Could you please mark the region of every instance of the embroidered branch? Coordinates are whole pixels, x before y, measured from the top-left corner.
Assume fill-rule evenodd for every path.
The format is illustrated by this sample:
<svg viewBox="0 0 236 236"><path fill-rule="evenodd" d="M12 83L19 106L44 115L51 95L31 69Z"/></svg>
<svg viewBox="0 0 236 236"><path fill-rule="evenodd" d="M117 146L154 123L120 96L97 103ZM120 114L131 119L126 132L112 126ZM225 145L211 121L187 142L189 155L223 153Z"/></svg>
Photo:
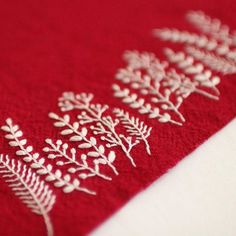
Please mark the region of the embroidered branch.
<svg viewBox="0 0 236 236"><path fill-rule="evenodd" d="M65 92L61 98L59 98L59 106L62 111L81 110L81 114L77 116L81 125L87 124L91 124L90 128L93 132L94 135L101 135L101 140L105 141L108 148L115 147L120 147L130 161L133 166L137 166L136 165L131 155L131 151L135 145L136 145L140 142L138 140L134 140L130 137L126 137L124 134L120 134L116 131L116 127L119 123L119 120L117 119L114 120L111 116L106 116L104 113L110 108L106 105L96 104L91 104L91 100L93 99L93 95L84 93L78 94L71 92Z"/></svg>
<svg viewBox="0 0 236 236"><path fill-rule="evenodd" d="M146 147L146 150L149 155L151 155L150 147L148 142L147 139L150 135L152 128L144 124L144 122L139 120L140 119L129 115L129 113L124 111L124 110L116 108L113 111L118 118L119 119L120 119L127 131L131 136L135 136L138 140L143 141Z"/></svg>
<svg viewBox="0 0 236 236"><path fill-rule="evenodd" d="M33 147L27 145L27 140L22 138L23 134L18 125L14 125L12 119L8 118L6 121L6 125L2 126L1 129L8 133L4 137L9 140L9 146L17 148L16 155L22 158L25 163L30 163L31 168L35 169L37 174L45 176L45 180L53 183L56 188L62 188L64 193L69 193L75 190L81 191L90 194L94 194L96 193L80 186L80 181L77 179L71 180L71 176L68 174L64 176L60 170L56 170L54 174L53 169L51 164L45 164L45 158L40 158L39 154L33 152Z"/></svg>
<svg viewBox="0 0 236 236"><path fill-rule="evenodd" d="M33 173L31 168L28 168L19 161L11 160L6 156L0 155L0 174L6 179L5 182L10 184L9 186L19 198L27 207L31 209L32 212L43 217L47 230L47 236L53 236L53 227L50 218L48 214L53 207L56 198L49 186L45 184L45 182L40 179L35 173Z"/></svg>
<svg viewBox="0 0 236 236"><path fill-rule="evenodd" d="M212 99L219 100L218 96L220 93L218 89L216 87L220 82L220 78L217 76L212 76L212 72L210 70L206 70L202 64L200 63L196 63L193 57L185 55L183 52L180 52L176 53L172 50L168 48L166 49L165 50L165 54L170 62L175 64L188 76L192 76L192 78L196 87L195 86L194 92L198 93ZM210 94L210 93L199 88L199 86L202 87L210 88L216 95L217 96Z"/></svg>
<svg viewBox="0 0 236 236"><path fill-rule="evenodd" d="M92 171L91 175L88 176L92 177L94 175L96 175L105 179L111 179L99 173L99 166L100 164L109 166L116 175L118 175L118 173L113 163L115 160L116 156L114 151L110 151L107 156L105 153L105 147L102 145L98 145L95 137L88 137L88 132L87 128L83 127L79 130L80 126L79 122L74 122L72 125L70 122L70 117L67 113L64 117L59 117L57 114L53 113L49 113L49 117L54 120L55 120L54 125L55 127L62 128L61 135L66 136L70 135L70 141L75 143L79 142L78 149L89 150L88 154L84 154L81 156L86 165L88 165L87 160L86 162L87 157L93 158L94 159L93 164L94 164L94 168L98 171L96 171L91 168L87 166L86 169L91 172ZM77 165L79 164L77 163L73 163Z"/></svg>
<svg viewBox="0 0 236 236"><path fill-rule="evenodd" d="M167 113L160 114L160 110L157 106L153 108L150 103L146 103L146 102L143 98L139 98L137 94L133 93L131 94L129 89L125 88L126 89L121 89L119 85L115 84L114 83L112 87L114 91L114 96L118 98L122 99L122 102L129 105L130 107L134 109L138 109L138 112L141 114L146 114L151 119L157 119L159 122L164 123L170 122L171 123L182 126L181 125L183 124L171 119L171 116Z"/></svg>
<svg viewBox="0 0 236 236"><path fill-rule="evenodd" d="M229 27L221 23L220 20L211 18L200 11L192 11L187 14L187 18L191 24L195 26L206 35L199 35L194 33L190 33L186 31L180 31L177 29L158 29L154 30L154 35L159 38L166 41L170 41L176 43L182 43L187 46L186 52L191 54L194 57L210 68L224 74L232 74L236 73L236 33L231 33Z"/></svg>

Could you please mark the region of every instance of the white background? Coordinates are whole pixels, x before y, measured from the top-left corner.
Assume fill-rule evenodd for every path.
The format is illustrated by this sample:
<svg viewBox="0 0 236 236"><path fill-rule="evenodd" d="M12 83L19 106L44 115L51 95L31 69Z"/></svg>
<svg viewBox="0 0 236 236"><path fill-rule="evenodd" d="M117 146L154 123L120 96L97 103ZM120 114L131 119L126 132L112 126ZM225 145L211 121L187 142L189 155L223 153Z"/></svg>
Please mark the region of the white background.
<svg viewBox="0 0 236 236"><path fill-rule="evenodd" d="M90 236L193 236L236 236L236 119L223 129L213 136L193 153L188 156L166 174L160 178L151 186L146 190L138 195L129 202L120 210L93 232Z"/></svg>

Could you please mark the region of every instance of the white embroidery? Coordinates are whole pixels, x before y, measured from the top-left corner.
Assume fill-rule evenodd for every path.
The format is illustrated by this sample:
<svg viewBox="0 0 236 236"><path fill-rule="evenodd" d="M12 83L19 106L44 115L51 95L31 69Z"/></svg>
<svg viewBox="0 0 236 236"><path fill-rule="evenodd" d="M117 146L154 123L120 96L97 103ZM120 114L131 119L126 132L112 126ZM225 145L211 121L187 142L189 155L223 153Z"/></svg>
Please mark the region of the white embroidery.
<svg viewBox="0 0 236 236"><path fill-rule="evenodd" d="M106 116L104 113L110 108L106 105L95 104L91 104L91 100L93 99L93 95L84 93L78 94L71 92L65 92L61 98L59 98L59 106L62 111L79 110L83 111L77 116L81 125L87 124L91 124L90 127L94 135L101 135L101 140L106 142L106 147L111 148L116 146L120 147L132 164L133 166L137 166L136 165L131 155L131 151L140 141L139 139L135 139L122 133L118 133L116 127L120 124L119 119L114 119L110 116Z"/></svg>
<svg viewBox="0 0 236 236"><path fill-rule="evenodd" d="M124 125L127 130L128 133L132 136L136 136L138 140L139 140L143 141L146 147L146 150L149 155L151 155L150 147L148 142L147 139L150 135L152 128L144 124L144 122L139 120L139 118L136 118L132 116L130 116L130 114L121 109L117 108L112 111L116 114L116 115L121 121Z"/></svg>
<svg viewBox="0 0 236 236"><path fill-rule="evenodd" d="M62 188L64 193L69 193L75 190L81 191L90 194L96 194L95 192L91 191L86 188L80 187L80 182L77 178L72 180L69 174L63 175L60 170L52 171L52 165L49 164L45 165L45 158L41 157L38 153L33 153L33 147L27 145L27 140L22 138L23 134L18 125L13 125L12 119L8 118L6 121L6 125L2 126L1 129L8 133L4 137L9 140L9 145L13 147L17 147L16 155L21 157L25 162L30 163L30 167L36 170L37 174L45 176L45 180L53 183L56 188Z"/></svg>
<svg viewBox="0 0 236 236"><path fill-rule="evenodd" d="M185 31L180 31L176 29L158 29L154 30L154 35L166 41L170 41L176 43L182 43L188 46L192 45L191 47L187 47L186 52L190 53L194 57L210 68L219 72L226 74L232 74L236 73L236 33L231 34L228 26L221 24L220 20L216 19L212 19L208 16L207 16L202 12L198 11L196 12L192 11L187 14L187 18L190 22L207 35L199 35L194 33L190 33Z"/></svg>
<svg viewBox="0 0 236 236"><path fill-rule="evenodd" d="M168 48L169 49L165 49L165 53L168 59L171 63L175 63L178 67L180 69L188 76L191 76L193 80L196 87L195 86L194 92L201 94L206 97L218 100L218 96L220 93L216 86L220 83L220 78L217 76L213 76L211 71L210 70L206 70L202 64L200 63L196 63L192 56L188 56L182 52L178 52L176 53L172 50ZM214 95L212 94L199 88L199 87L204 88L204 87L209 88L216 94Z"/></svg>
<svg viewBox="0 0 236 236"><path fill-rule="evenodd" d="M49 187L44 181L40 180L39 176L32 172L32 169L27 167L19 161L11 160L6 156L0 155L0 174L6 179L5 182L9 183L9 186L26 206L31 209L32 212L43 217L47 230L47 236L53 236L53 227L50 218L48 214L53 207L56 198L52 191Z"/></svg>
<svg viewBox="0 0 236 236"><path fill-rule="evenodd" d="M201 31L204 33L208 34L214 38L218 40L223 42L225 44L232 45L236 45L236 32L231 33L230 30L229 26L222 24L220 20L216 18L212 18L206 15L204 12L200 11L189 11L186 16L189 22L191 23Z"/></svg>
<svg viewBox="0 0 236 236"><path fill-rule="evenodd" d="M139 98L137 94L133 93L131 94L129 89L125 88L126 89L121 89L119 85L115 84L114 83L112 87L114 91L114 96L118 98L121 98L123 103L128 104L131 108L136 109L138 109L138 112L141 114L146 114L151 119L157 119L159 122L164 123L169 122L178 125L182 126L182 123L176 121L171 119L171 116L167 113L160 114L160 109L157 107L151 107L153 106L149 103L146 103L145 99L141 98Z"/></svg>
<svg viewBox="0 0 236 236"><path fill-rule="evenodd" d="M127 63L127 67L120 69L116 75L116 79L122 82L126 86L129 86L132 90L136 90L141 94L133 93L126 87L123 89L117 84L113 84L114 96L120 98L123 102L127 104L132 108L137 109L139 113L148 115L149 118L154 118L163 123L168 122L178 125L182 125L185 120L184 116L179 110L185 99L193 93L197 93L212 99L218 100L219 90L215 87L220 81L219 77L213 76L209 70L205 70L204 66L199 63L195 63L192 57L186 57L184 53L174 53L171 49L166 49L167 56L170 62L177 64L180 69L183 70L184 74L177 73L173 68L169 67L167 62L162 62L152 53L140 53L136 51L129 51L124 54L124 58ZM146 96L150 101L148 102L142 97ZM213 92L213 94L209 92L209 87Z"/></svg>
<svg viewBox="0 0 236 236"><path fill-rule="evenodd" d="M88 149L89 152L81 155L81 161L84 163L78 163L75 159L76 149L71 149L70 151L73 157L69 158L64 155L70 162L80 167L78 170L86 170L92 172L86 177L98 176L105 179L111 180L111 178L101 174L99 171L99 166L100 164L104 165L108 165L117 176L118 173L113 163L115 160L116 156L114 151L110 151L107 156L105 153L105 147L102 145L98 145L95 137L87 137L88 132L87 128L83 127L79 131L80 125L77 121L70 125L70 115L65 115L64 117L60 117L54 113L49 113L49 117L56 121L54 124L55 127L62 127L64 128L61 132L62 135L71 135L70 140L72 142L79 142L78 149ZM89 167L87 160L88 157L93 158L94 168ZM61 147L63 148L61 155L65 152L69 145L65 144ZM54 151L58 150L57 151L59 154L59 149L62 144L59 140L56 150L54 146ZM85 174L80 175L86 179ZM48 145L49 143L53 147L51 142L47 141ZM46 151L49 149L45 149L46 150Z"/></svg>
<svg viewBox="0 0 236 236"><path fill-rule="evenodd" d="M193 47L186 47L186 52L190 55L197 59L197 60L201 61L210 68L218 72L222 72L224 74L232 74L236 73L236 64L222 57L216 56L215 54L208 52L203 51ZM236 54L235 57L236 59Z"/></svg>

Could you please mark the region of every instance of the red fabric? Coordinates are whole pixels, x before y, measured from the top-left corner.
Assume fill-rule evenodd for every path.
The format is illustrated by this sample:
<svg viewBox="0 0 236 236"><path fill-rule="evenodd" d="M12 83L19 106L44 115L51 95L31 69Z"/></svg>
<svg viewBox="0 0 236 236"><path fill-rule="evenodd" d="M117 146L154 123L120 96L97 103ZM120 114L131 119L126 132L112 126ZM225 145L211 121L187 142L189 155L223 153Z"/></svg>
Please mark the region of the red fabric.
<svg viewBox="0 0 236 236"><path fill-rule="evenodd" d="M97 192L97 196L92 196L76 191L67 195L63 193L59 189L55 189L57 200L53 209L50 214L55 230L55 235L84 235L93 229L126 203L136 194L144 189L231 120L236 115L236 84L235 75L223 76L219 88L221 95L219 101L210 100L195 94L191 95L184 103L181 109L187 120L184 126L180 127L169 124L162 124L138 114L135 110L130 110L117 99L113 97L111 87L117 69L125 65L121 57L125 50L153 51L158 57L162 58L162 47L170 44L161 42L152 36L150 31L154 28L173 27L181 29L194 29L183 19L186 11L200 9L228 24L232 29L236 29L236 20L234 16L236 5L233 1L218 0L182 1L131 0L121 1L27 1L3 1L0 8L0 27L1 31L0 42L0 121L2 125L7 117L12 117L15 122L19 124L24 132L25 136L38 152L42 153L45 137L61 138L48 117L48 112L52 111L60 113L57 107L57 99L63 91L86 92L91 92L95 94L95 101L108 104L112 107L120 107L139 117L149 125L153 127L150 143L152 150L152 156L144 155L146 149L142 144L133 152L137 165L136 169L132 167L119 149L116 150L119 160L117 167L120 172L120 176L113 176L113 181L95 181L90 184ZM0 208L1 212L0 225L0 235L45 235L46 231L42 218L31 213L12 192L5 182L0 179ZM3 138L5 132L1 132L1 153L11 153L15 159L14 151Z"/></svg>

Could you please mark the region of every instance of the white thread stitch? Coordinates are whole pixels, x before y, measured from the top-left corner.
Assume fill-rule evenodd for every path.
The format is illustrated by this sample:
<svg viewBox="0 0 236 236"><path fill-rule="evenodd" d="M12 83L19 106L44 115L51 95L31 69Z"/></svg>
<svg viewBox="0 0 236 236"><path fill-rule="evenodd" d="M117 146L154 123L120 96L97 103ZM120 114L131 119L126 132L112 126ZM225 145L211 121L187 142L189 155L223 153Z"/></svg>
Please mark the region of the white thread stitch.
<svg viewBox="0 0 236 236"><path fill-rule="evenodd" d="M114 91L114 96L118 98L122 99L122 102L129 105L130 107L134 109L138 109L138 112L141 114L146 114L151 119L157 119L159 122L164 123L170 122L171 123L182 126L182 123L176 121L171 119L171 116L167 113L160 114L160 110L157 106L153 108L150 103L146 103L145 99L141 98L139 98L137 94L133 93L131 94L129 89L125 88L126 89L121 89L119 85L115 84L114 83L112 87Z"/></svg>
<svg viewBox="0 0 236 236"><path fill-rule="evenodd" d="M131 151L135 145L136 145L140 142L137 139L133 141L132 137L128 137L123 134L118 134L115 127L119 124L119 120L117 119L114 120L111 116L104 115L105 111L107 111L109 107L106 105L95 104L91 104L91 100L93 99L93 95L84 93L78 94L71 92L65 92L59 100L58 104L61 110L62 111L79 110L83 111L77 117L81 125L88 124L92 124L90 127L94 135L101 135L101 140L105 141L108 148L119 146L130 161L133 166L137 166L136 165L131 155Z"/></svg>
<svg viewBox="0 0 236 236"><path fill-rule="evenodd" d="M185 31L180 31L176 29L171 29L165 28L167 29L157 29L153 31L155 36L165 41L169 41L175 43L182 43L187 45L191 45L196 47L219 55L220 56L224 56L229 59L229 63L234 63L232 62L236 60L236 49L231 49L228 45L217 42L215 39L208 39L206 36L202 35L198 35L194 33L190 33Z"/></svg>
<svg viewBox="0 0 236 236"><path fill-rule="evenodd" d="M185 121L183 114L178 110L186 98L193 93L197 93L212 99L218 100L219 90L215 87L220 81L219 77L212 75L211 71L205 69L203 65L199 63L195 63L192 57L186 57L184 53L175 53L171 50L167 48L166 53L170 62L177 64L184 74L177 73L175 70L169 67L167 62L162 62L152 53L140 53L136 51L128 51L123 55L128 67L120 69L116 75L116 79L133 89L138 90L141 95L141 97L136 93L132 93L128 88L123 89L117 84L113 85L114 96L120 98L123 102L127 104L132 108L137 109L140 113L148 115L149 118L156 118L160 123L169 122L173 124L180 125ZM147 95L147 99L150 99L150 103L146 102L142 97ZM175 118L170 114L175 114L180 120L180 122ZM209 93L209 87L215 94Z"/></svg>
<svg viewBox="0 0 236 236"><path fill-rule="evenodd" d="M90 194L96 194L95 192L91 191L86 188L80 187L80 180L76 179L71 180L71 176L68 174L64 176L60 170L56 170L55 173L52 170L52 165L48 164L47 166L45 163L45 158L40 158L40 155L37 153L33 153L33 147L27 145L27 140L22 138L23 134L18 125L14 125L12 119L8 118L6 121L6 125L2 126L1 129L8 133L4 137L9 140L9 145L12 147L17 147L16 155L22 158L26 163L30 163L30 168L35 169L37 174L45 176L45 180L53 183L56 188L62 188L64 193L69 193L75 190L81 191Z"/></svg>
<svg viewBox="0 0 236 236"><path fill-rule="evenodd" d="M150 146L147 140L147 139L150 135L152 128L144 124L144 122L139 120L139 118L136 118L132 116L130 116L130 114L121 109L117 108L112 111L116 114L116 115L121 121L124 125L127 130L128 133L132 136L136 136L138 140L143 141L146 147L146 150L149 155L151 155Z"/></svg>
<svg viewBox="0 0 236 236"><path fill-rule="evenodd" d="M9 186L19 198L27 207L31 209L32 212L43 217L47 230L47 236L53 236L53 227L50 218L48 214L53 207L56 198L49 186L45 184L45 182L39 179L39 176L32 172L32 169L27 167L19 161L11 160L6 156L0 155L0 174L6 179L5 182L9 183Z"/></svg>
<svg viewBox="0 0 236 236"><path fill-rule="evenodd" d="M108 177L103 175L99 172L99 164L106 165L108 165L117 176L119 174L118 173L113 163L115 161L116 155L114 151L110 151L108 155L106 157L105 151L105 147L102 145L98 145L95 137L87 137L88 132L87 128L83 127L79 131L80 125L77 121L72 124L70 124L70 117L68 114L63 117L61 117L54 113L50 113L49 116L51 119L55 120L54 125L56 127L62 127L63 129L61 132L62 135L71 135L70 140L72 142L79 142L78 148L80 149L89 150L88 154L84 154L80 157L82 158L85 165L83 168L84 168L91 172L90 176L96 175L105 179L110 179L108 180L112 179ZM94 160L95 169L89 167L87 161L86 162L87 157L93 158ZM81 164L78 163L74 161L73 163L82 168Z"/></svg>
<svg viewBox="0 0 236 236"><path fill-rule="evenodd" d="M193 47L186 47L186 51L188 54L201 61L206 65L213 70L220 72L221 72L224 74L232 74L236 73L236 64L222 57L218 57L213 54L209 52L205 52Z"/></svg>
<svg viewBox="0 0 236 236"><path fill-rule="evenodd" d="M102 159L94 159L93 164L94 162L94 167L90 167L88 161L87 162L87 157L93 155L98 155L96 154L91 152L90 154L86 155L87 154L82 154L79 161L77 160L76 153L76 149L74 148L69 149L68 145L67 143L63 143L62 140L57 140L55 144L53 143L51 139L46 139L45 141L48 145L48 146L44 148L44 152L48 153L48 158L50 159L63 158L67 161L63 161L61 160L56 162L57 165L60 166L68 165L72 164L76 167L68 167L67 171L70 173L83 172L79 174L79 178L84 179L96 176L107 180L111 180L111 178L107 176L102 174L99 169L99 164L101 164L105 165L107 163Z"/></svg>
<svg viewBox="0 0 236 236"><path fill-rule="evenodd" d="M231 33L229 27L221 23L220 20L211 18L200 11L192 11L187 14L187 18L191 24L195 26L201 31L208 35L199 35L194 33L190 33L185 31L180 31L177 29L158 29L154 30L154 35L159 38L166 41L170 41L176 43L182 43L188 46L185 50L197 59L210 68L224 74L232 74L236 73L236 32Z"/></svg>
<svg viewBox="0 0 236 236"><path fill-rule="evenodd" d="M200 11L189 11L186 16L187 20L191 23L201 31L210 35L218 40L230 45L236 45L236 32L231 33L230 30L229 26L225 25L227 24L222 24L220 20L216 18L212 18L206 15L204 12Z"/></svg>
<svg viewBox="0 0 236 236"><path fill-rule="evenodd" d="M209 98L219 100L218 96L220 93L218 89L216 87L220 82L220 78L217 76L213 76L211 71L210 70L206 70L202 64L200 63L196 63L193 58L193 57L185 55L183 52L178 52L176 53L172 50L168 48L164 50L165 54L170 62L176 64L186 75L191 76L192 76L194 83L196 87L193 91ZM205 91L201 89L197 88L197 86L206 87L211 89L216 95L216 96Z"/></svg>

